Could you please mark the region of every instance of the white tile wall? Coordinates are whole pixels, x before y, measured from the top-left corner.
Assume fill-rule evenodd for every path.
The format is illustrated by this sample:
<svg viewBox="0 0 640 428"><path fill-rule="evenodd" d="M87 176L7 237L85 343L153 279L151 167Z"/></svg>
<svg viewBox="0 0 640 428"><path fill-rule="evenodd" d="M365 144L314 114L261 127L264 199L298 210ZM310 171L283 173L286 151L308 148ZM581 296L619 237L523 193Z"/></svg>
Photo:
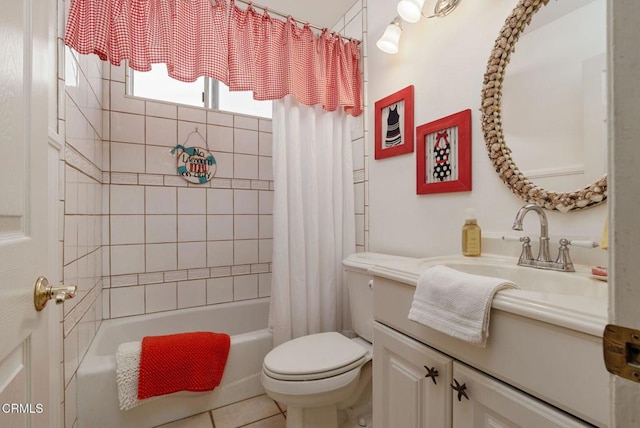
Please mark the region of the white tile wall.
<svg viewBox="0 0 640 428"><path fill-rule="evenodd" d="M129 186L123 185L110 185L110 210L111 214L144 214L144 187Z"/></svg>
<svg viewBox="0 0 640 428"><path fill-rule="evenodd" d="M177 106L172 104L166 103L146 101L146 112L147 118L152 117L159 117L173 119L177 119Z"/></svg>
<svg viewBox="0 0 640 428"><path fill-rule="evenodd" d="M111 275L119 275L136 273L145 271L145 250L144 245L111 245L111 253L110 257L111 261Z"/></svg>
<svg viewBox="0 0 640 428"><path fill-rule="evenodd" d="M225 126L209 125L207 128L207 136L208 146L211 151L227 152L232 153L234 150L234 129L230 127Z"/></svg>
<svg viewBox="0 0 640 428"><path fill-rule="evenodd" d="M207 267L207 247L206 242L188 242L186 243L178 243L178 269L189 269Z"/></svg>
<svg viewBox="0 0 640 428"><path fill-rule="evenodd" d="M145 304L144 300L145 296L145 286L135 286L111 289L110 300L111 317L115 318L133 315L143 314L145 310Z"/></svg>
<svg viewBox="0 0 640 428"><path fill-rule="evenodd" d="M177 215L145 215L146 233L146 243L168 243L177 241Z"/></svg>
<svg viewBox="0 0 640 428"><path fill-rule="evenodd" d="M156 187L148 186L145 188L143 187L137 188L146 190L145 201L146 199L146 214L177 214L177 188L167 187Z"/></svg>
<svg viewBox="0 0 640 428"><path fill-rule="evenodd" d="M207 114L206 110L181 106L178 106L178 119L186 121L202 123L206 123L206 118Z"/></svg>
<svg viewBox="0 0 640 428"><path fill-rule="evenodd" d="M211 241L207 243L207 264L209 267L226 266L230 266L234 264L234 260L233 256L234 252L234 241Z"/></svg>
<svg viewBox="0 0 640 428"><path fill-rule="evenodd" d="M145 128L144 123L144 116L140 115L126 113L112 112L110 120L111 122L111 137L112 141L125 142L143 144L145 140L144 137Z"/></svg>
<svg viewBox="0 0 640 428"><path fill-rule="evenodd" d="M178 188L178 214L206 214L206 189L202 188Z"/></svg>
<svg viewBox="0 0 640 428"><path fill-rule="evenodd" d="M237 301L241 300L254 299L259 297L258 288L258 275L244 275L242 276L237 276L233 278L234 292L234 300Z"/></svg>
<svg viewBox="0 0 640 428"><path fill-rule="evenodd" d="M207 216L203 215L178 215L178 242L199 241L206 241L207 237Z"/></svg>
<svg viewBox="0 0 640 428"><path fill-rule="evenodd" d="M146 244L146 271L148 272L169 271L177 269L177 244L174 242L171 243L151 244ZM144 270L140 270L139 272L144 272Z"/></svg>
<svg viewBox="0 0 640 428"><path fill-rule="evenodd" d="M193 307L206 305L206 280L202 279L203 280L186 281L178 283L178 308L184 308Z"/></svg>
<svg viewBox="0 0 640 428"><path fill-rule="evenodd" d="M272 276L271 273L262 273L258 275L259 279L259 297L269 297L271 294L271 280Z"/></svg>
<svg viewBox="0 0 640 428"><path fill-rule="evenodd" d="M145 229L144 225L145 217L142 215L114 215L110 217L111 234L110 239L111 244L115 245L128 244L140 244L145 242Z"/></svg>
<svg viewBox="0 0 640 428"><path fill-rule="evenodd" d="M145 287L145 291L146 313L150 313L177 309L177 283L164 283L162 284L148 285Z"/></svg>
<svg viewBox="0 0 640 428"><path fill-rule="evenodd" d="M214 304L233 301L233 277L223 277L221 278L212 278L207 280L207 304Z"/></svg>
<svg viewBox="0 0 640 428"><path fill-rule="evenodd" d="M230 215L209 215L207 218L207 240L213 241L218 240L232 240L234 237L234 216Z"/></svg>
<svg viewBox="0 0 640 428"><path fill-rule="evenodd" d="M258 215L238 215L234 217L234 239L258 239Z"/></svg>
<svg viewBox="0 0 640 428"><path fill-rule="evenodd" d="M270 263L272 260L272 239L260 239L259 242L259 263Z"/></svg>
<svg viewBox="0 0 640 428"><path fill-rule="evenodd" d="M258 252L258 240L235 240L234 243L234 265L242 265L255 263L259 263Z"/></svg>
<svg viewBox="0 0 640 428"><path fill-rule="evenodd" d="M146 116L145 120L146 128L146 144L150 145L168 147L172 148L177 145L177 121L164 118Z"/></svg>
<svg viewBox="0 0 640 428"><path fill-rule="evenodd" d="M239 129L258 130L259 128L259 119L255 117L236 115L234 117L234 126Z"/></svg>
<svg viewBox="0 0 640 428"><path fill-rule="evenodd" d="M273 167L271 158L265 157L260 157L258 163L259 161L259 179L262 180L273 181Z"/></svg>
<svg viewBox="0 0 640 428"><path fill-rule="evenodd" d="M234 214L258 214L258 191L250 190L234 190Z"/></svg>
<svg viewBox="0 0 640 428"><path fill-rule="evenodd" d="M220 178L234 178L234 154L230 153L221 152L212 150L212 154L213 154L215 158L217 163L217 167L215 177Z"/></svg>
<svg viewBox="0 0 640 428"><path fill-rule="evenodd" d="M272 134L265 132L259 132L259 149L258 153L262 156L272 156Z"/></svg>
<svg viewBox="0 0 640 428"><path fill-rule="evenodd" d="M234 178L253 179L259 179L258 170L258 157L256 156L240 154L234 154Z"/></svg>
<svg viewBox="0 0 640 428"><path fill-rule="evenodd" d="M145 149L145 163L146 171L142 171L148 174L162 174L166 175L175 174L177 170L177 160L175 156L170 153L170 149L168 147L147 145Z"/></svg>
<svg viewBox="0 0 640 428"><path fill-rule="evenodd" d="M271 239L273 236L273 219L272 215L259 215L259 233L258 237L264 239Z"/></svg>
<svg viewBox="0 0 640 428"><path fill-rule="evenodd" d="M258 132L254 130L242 129L235 128L234 133L234 153L240 153L258 155ZM256 121L256 128L257 126L257 119Z"/></svg>
<svg viewBox="0 0 640 428"><path fill-rule="evenodd" d="M210 214L234 214L234 191L229 189L209 189L207 192L207 212Z"/></svg>
<svg viewBox="0 0 640 428"><path fill-rule="evenodd" d="M209 111L207 114L207 123L212 124L230 127L234 127L234 116L232 115L221 112Z"/></svg>

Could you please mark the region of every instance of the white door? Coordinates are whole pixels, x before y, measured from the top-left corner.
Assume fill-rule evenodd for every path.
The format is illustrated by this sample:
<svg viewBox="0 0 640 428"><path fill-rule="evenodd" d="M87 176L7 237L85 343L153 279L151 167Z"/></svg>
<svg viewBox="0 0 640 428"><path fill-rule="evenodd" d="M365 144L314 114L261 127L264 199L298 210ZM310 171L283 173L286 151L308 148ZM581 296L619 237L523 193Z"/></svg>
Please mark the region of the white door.
<svg viewBox="0 0 640 428"><path fill-rule="evenodd" d="M640 230L638 224L640 177L638 170L640 155L640 120L640 85L638 81L640 74L640 52L637 41L640 37L640 11L635 0L609 0L607 4L608 12L608 27L609 77L609 183L609 213L610 217L609 262L610 266L609 323L640 330L640 264L638 258L640 247ZM612 376L612 404L611 427L640 427L640 383ZM640 372L640 358L637 353L631 362Z"/></svg>
<svg viewBox="0 0 640 428"><path fill-rule="evenodd" d="M33 301L34 284L38 276L47 274L47 240L48 218L47 178L48 134L48 90L51 65L48 61L48 17L50 0L13 0L2 2L0 17L0 427L48 427L51 408L49 398L48 316L46 312L36 312Z"/></svg>

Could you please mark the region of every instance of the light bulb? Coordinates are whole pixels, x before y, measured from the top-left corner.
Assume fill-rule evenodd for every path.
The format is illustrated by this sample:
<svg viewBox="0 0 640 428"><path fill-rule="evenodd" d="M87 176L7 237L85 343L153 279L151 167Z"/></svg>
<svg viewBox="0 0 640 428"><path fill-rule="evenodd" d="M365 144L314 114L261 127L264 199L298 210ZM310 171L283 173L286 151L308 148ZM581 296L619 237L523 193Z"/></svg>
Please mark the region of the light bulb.
<svg viewBox="0 0 640 428"><path fill-rule="evenodd" d="M400 0L397 5L397 9L398 13L402 19L410 23L414 23L419 21L422 15L422 10L425 0Z"/></svg>
<svg viewBox="0 0 640 428"><path fill-rule="evenodd" d="M402 31L398 17L394 21L387 26L384 33L381 38L377 41L376 46L385 53L394 54L398 52L399 41Z"/></svg>

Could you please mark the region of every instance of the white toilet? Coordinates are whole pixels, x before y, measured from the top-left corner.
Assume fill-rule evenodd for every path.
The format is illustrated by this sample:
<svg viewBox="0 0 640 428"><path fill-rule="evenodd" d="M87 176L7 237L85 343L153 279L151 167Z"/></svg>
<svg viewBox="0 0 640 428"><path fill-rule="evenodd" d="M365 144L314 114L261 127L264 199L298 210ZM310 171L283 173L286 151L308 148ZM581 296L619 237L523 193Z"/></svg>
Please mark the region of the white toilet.
<svg viewBox="0 0 640 428"><path fill-rule="evenodd" d="M343 260L349 294L352 324L357 337L350 339L336 332L320 333L297 338L278 346L265 356L261 380L268 395L275 400L287 406L287 428L332 428L371 427L371 403L373 319L373 303L372 276L367 273L367 269L378 262L394 258L385 255L370 253L357 253Z"/></svg>

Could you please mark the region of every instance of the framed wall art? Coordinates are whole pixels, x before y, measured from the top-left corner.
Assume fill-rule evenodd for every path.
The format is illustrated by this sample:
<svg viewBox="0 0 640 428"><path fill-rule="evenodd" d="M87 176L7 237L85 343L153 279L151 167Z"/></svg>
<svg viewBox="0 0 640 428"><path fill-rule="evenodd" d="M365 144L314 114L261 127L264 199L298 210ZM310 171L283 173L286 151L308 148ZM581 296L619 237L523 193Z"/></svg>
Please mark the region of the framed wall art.
<svg viewBox="0 0 640 428"><path fill-rule="evenodd" d="M414 152L414 87L411 85L380 100L375 103L375 159L381 159L403 154Z"/></svg>
<svg viewBox="0 0 640 428"><path fill-rule="evenodd" d="M467 191L472 190L471 175L471 110L468 109L420 126L416 128L417 154L417 194L424 194Z"/></svg>

